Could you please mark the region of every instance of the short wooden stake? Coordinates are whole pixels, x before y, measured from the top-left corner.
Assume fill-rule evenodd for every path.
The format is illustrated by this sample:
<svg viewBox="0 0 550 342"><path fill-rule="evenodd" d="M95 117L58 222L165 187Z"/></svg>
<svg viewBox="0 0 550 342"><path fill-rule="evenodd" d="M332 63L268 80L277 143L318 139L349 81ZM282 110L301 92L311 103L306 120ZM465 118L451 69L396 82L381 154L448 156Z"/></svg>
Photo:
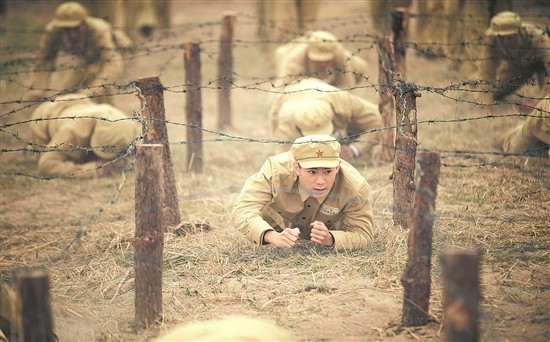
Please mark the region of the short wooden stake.
<svg viewBox="0 0 550 342"><path fill-rule="evenodd" d="M51 313L49 277L47 272L38 270L21 273L16 275L16 283L17 303L16 308L18 320L18 324L19 340L24 342L39 341L52 342L57 341L53 331L53 321Z"/></svg>
<svg viewBox="0 0 550 342"><path fill-rule="evenodd" d="M444 318L444 330L447 341L463 341L474 342L479 340L478 310L480 298L480 257L479 253L475 251L457 250L448 250L443 253L441 259L444 291L443 296Z"/></svg>

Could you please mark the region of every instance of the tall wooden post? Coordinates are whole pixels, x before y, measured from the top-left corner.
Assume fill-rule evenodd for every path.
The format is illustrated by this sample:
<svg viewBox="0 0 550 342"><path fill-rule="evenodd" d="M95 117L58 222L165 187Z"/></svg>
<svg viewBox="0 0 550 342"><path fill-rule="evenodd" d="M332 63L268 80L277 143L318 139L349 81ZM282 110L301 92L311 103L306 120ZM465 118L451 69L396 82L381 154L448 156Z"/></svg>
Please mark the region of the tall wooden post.
<svg viewBox="0 0 550 342"><path fill-rule="evenodd" d="M435 203L440 166L440 159L438 154L429 152L420 153L419 162L422 175L415 196L414 210L410 226L410 231L408 243L408 257L406 269L401 279L404 290L402 325L407 326L417 326L426 325L429 321L429 302L431 287L431 263L433 228L433 224L435 220Z"/></svg>
<svg viewBox="0 0 550 342"><path fill-rule="evenodd" d="M136 153L135 212L134 264L135 276L135 324L141 327L145 327L159 321L162 316L162 278L164 238L162 224L162 210L161 201L163 190L163 144L141 144L136 146Z"/></svg>
<svg viewBox="0 0 550 342"><path fill-rule="evenodd" d="M179 209L179 204L172 161L166 124L163 91L164 89L160 81L159 77L148 77L138 79L138 86L141 91L141 103L144 108L143 113L143 131L146 133L143 142L153 144L161 144L164 146L163 153L163 184L164 192L162 201L163 211L163 224L166 230L166 226L177 226L181 221Z"/></svg>
<svg viewBox="0 0 550 342"><path fill-rule="evenodd" d="M46 271L35 270L34 271L26 272L16 275L16 283L17 303L16 308L18 320L18 325L19 340L24 342L39 341L52 342L57 341L53 331L53 321L51 313L49 277Z"/></svg>
<svg viewBox="0 0 550 342"><path fill-rule="evenodd" d="M383 37L378 42L379 68L379 81L380 89L379 110L382 116L384 126L386 130L382 133L382 149L381 160L388 162L393 162L395 155L395 128L391 128L395 126L395 103L393 95L390 89L390 86L393 80L393 75L395 71L395 65L393 47L388 37Z"/></svg>
<svg viewBox="0 0 550 342"><path fill-rule="evenodd" d="M186 97L187 129L188 150L187 157L187 168L189 172L201 173L203 168L202 137L202 109L201 86L201 73L200 48L199 43L192 42L185 44L184 58L185 70Z"/></svg>
<svg viewBox="0 0 550 342"><path fill-rule="evenodd" d="M441 258L444 293L443 292L444 326L445 335L447 341L462 341L475 342L479 340L479 327L478 318L480 296L480 258L479 253L475 251L453 250L448 250L443 253Z"/></svg>
<svg viewBox="0 0 550 342"><path fill-rule="evenodd" d="M223 129L231 126L231 101L230 99L231 87L233 83L233 65L232 44L234 27L236 19L236 14L233 12L227 12L223 16L220 38L220 51L218 61L218 98L219 108L218 129L222 130Z"/></svg>

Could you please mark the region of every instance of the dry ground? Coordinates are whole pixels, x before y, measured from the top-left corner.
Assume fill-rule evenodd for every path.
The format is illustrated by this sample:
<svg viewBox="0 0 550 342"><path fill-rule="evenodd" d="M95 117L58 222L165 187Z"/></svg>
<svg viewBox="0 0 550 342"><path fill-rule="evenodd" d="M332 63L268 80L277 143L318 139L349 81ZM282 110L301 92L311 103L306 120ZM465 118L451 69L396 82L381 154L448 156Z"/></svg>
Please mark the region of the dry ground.
<svg viewBox="0 0 550 342"><path fill-rule="evenodd" d="M336 254L305 245L289 250L253 246L232 228L228 215L245 178L259 168L274 146L256 140L268 137L267 116L269 81L273 68L267 44L259 44L255 36L254 3L245 1L205 2L177 2L173 12L176 33L163 40L147 42L150 46L161 43L160 48L133 60L128 79L159 75L165 88L166 118L173 123L168 126L181 215L183 221L209 228L183 236L166 233L163 294L164 322L145 331L134 328L133 256L132 241L134 233L134 174L94 180L55 179L47 181L27 176L35 174L36 159L11 150L21 146L12 136L2 132L1 174L0 265L3 278L10 278L14 271L29 268L43 268L49 271L55 328L60 341L145 341L180 323L238 314L270 318L290 329L300 341L360 341L443 340L442 295L439 256L448 247L482 250L480 328L482 341L545 341L549 340L550 290L550 206L548 161L496 155L492 146L495 133L517 122L519 118L476 118L513 112L513 107L484 107L455 99L466 98L466 92L433 92L434 87L445 87L464 78L448 67L448 61L423 59L410 52L408 56L408 80L425 87L417 100L419 124L419 148L440 151L442 164L436 208L432 263L432 293L430 311L434 322L422 328L400 328L403 292L399 281L406 262L406 233L392 226L392 198L391 165L369 167L356 163L371 185L375 211L376 241L370 250ZM204 171L200 174L186 173L185 114L184 76L182 50L173 46L196 38L202 39L202 84L210 84L215 79L218 23L224 10L237 11L235 58L236 83L244 88L232 90L233 128L224 132L231 136L248 138L246 142L233 139L204 143ZM342 38L370 30L364 1L325 1L321 10L319 27L331 30ZM1 20L11 29L38 30L53 14L56 2L10 2L8 17ZM28 74L5 77L12 68L2 64L2 125L24 119L30 110L11 112L22 105L7 102L19 99L28 83ZM376 102L377 58L372 43L348 42L348 48L367 47L360 52L373 67L365 87L353 91ZM2 63L14 58L13 45L29 53L38 36L22 37L2 32ZM217 100L215 91L203 89L204 128L216 132ZM134 94L117 96L115 103L129 112L139 109L139 101ZM538 13L545 8L521 8L522 14ZM25 136L23 126L8 129ZM205 132L205 140L219 137Z"/></svg>

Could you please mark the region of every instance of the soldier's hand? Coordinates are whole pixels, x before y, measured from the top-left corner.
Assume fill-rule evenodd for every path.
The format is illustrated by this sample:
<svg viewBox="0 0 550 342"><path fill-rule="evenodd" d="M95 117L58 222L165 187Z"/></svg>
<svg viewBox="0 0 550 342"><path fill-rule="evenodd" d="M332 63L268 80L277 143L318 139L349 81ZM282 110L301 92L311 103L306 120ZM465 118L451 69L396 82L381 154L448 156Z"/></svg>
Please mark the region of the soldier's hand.
<svg viewBox="0 0 550 342"><path fill-rule="evenodd" d="M289 248L294 246L299 237L300 232L298 228L285 228L281 233L272 230L265 233L264 237L264 241L271 245L278 247L282 247Z"/></svg>
<svg viewBox="0 0 550 342"><path fill-rule="evenodd" d="M341 146L340 157L345 160L349 162L350 161L355 157L355 155L352 149L349 145L343 144Z"/></svg>
<svg viewBox="0 0 550 342"><path fill-rule="evenodd" d="M311 241L317 244L324 246L331 247L334 243L334 239L332 235L328 229L323 222L317 221L313 221L315 222L311 223L312 228L310 236L311 236Z"/></svg>

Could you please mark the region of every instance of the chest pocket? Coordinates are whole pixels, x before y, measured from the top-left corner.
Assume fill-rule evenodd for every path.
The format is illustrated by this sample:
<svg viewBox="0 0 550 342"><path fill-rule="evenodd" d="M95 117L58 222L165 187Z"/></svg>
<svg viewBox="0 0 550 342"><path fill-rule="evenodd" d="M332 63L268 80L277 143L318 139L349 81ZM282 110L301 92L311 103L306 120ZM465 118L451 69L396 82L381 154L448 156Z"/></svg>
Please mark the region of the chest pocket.
<svg viewBox="0 0 550 342"><path fill-rule="evenodd" d="M326 204L322 204L319 208L315 217L316 220L324 222L326 226L330 229L334 227L338 221L340 221L342 218L341 210L335 207Z"/></svg>

